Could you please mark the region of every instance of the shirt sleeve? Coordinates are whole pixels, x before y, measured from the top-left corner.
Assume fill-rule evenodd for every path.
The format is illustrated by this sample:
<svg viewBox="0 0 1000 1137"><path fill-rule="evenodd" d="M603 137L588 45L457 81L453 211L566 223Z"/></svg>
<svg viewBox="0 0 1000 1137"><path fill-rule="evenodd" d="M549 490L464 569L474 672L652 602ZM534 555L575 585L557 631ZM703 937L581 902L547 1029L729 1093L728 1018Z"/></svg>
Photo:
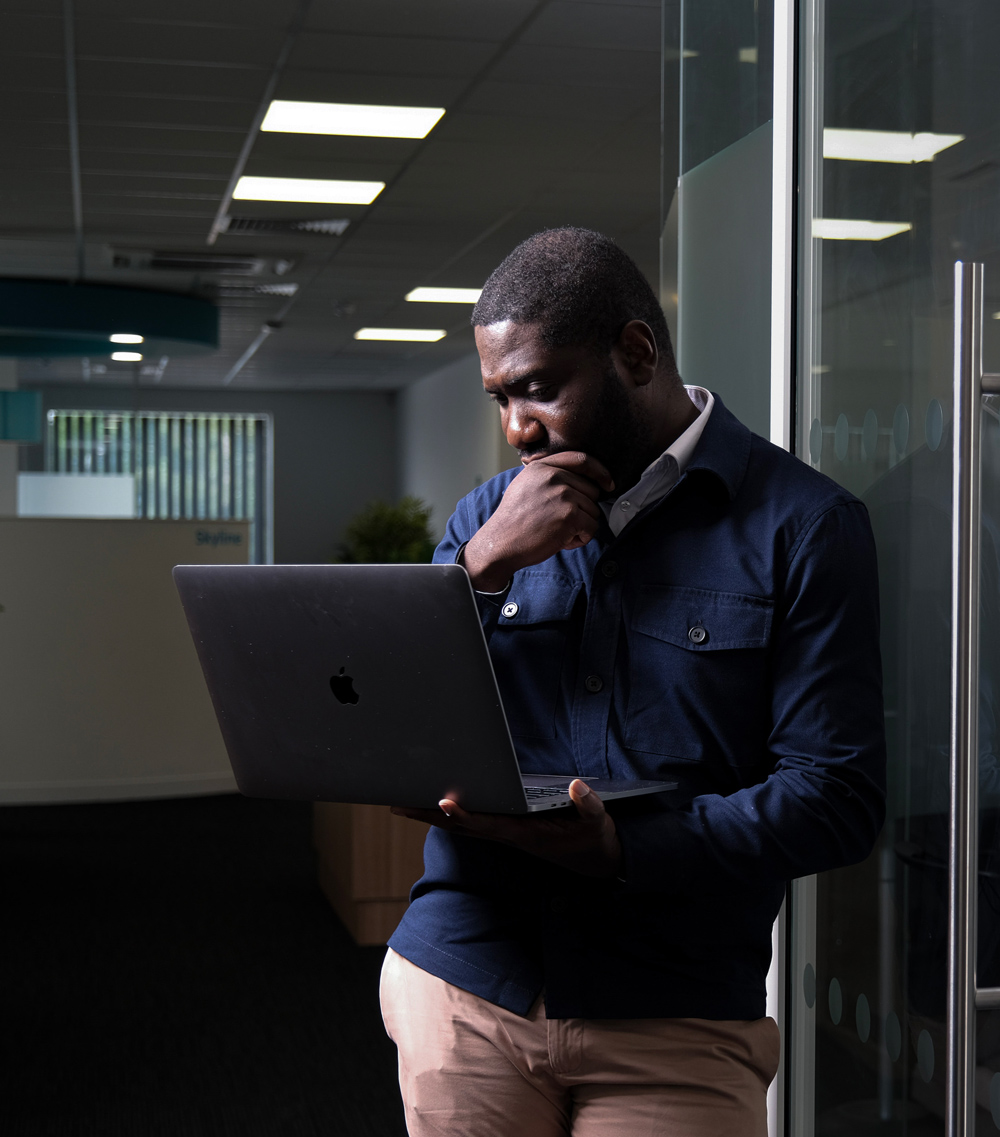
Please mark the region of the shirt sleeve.
<svg viewBox="0 0 1000 1137"><path fill-rule="evenodd" d="M460 564L462 554L466 545L485 521L486 517L480 518L468 496L459 502L447 525L444 536L434 552L433 563L444 564ZM497 623L502 604L511 588L509 583L502 592L494 594L473 591L487 640Z"/></svg>
<svg viewBox="0 0 1000 1137"><path fill-rule="evenodd" d="M626 889L632 892L664 891L690 893L731 889L739 880L787 880L856 862L869 855L884 820L885 756L876 554L867 512L859 501L832 505L812 521L791 550L771 650L769 773L763 781L728 795L701 795L682 808L661 807L616 818L624 859Z"/></svg>

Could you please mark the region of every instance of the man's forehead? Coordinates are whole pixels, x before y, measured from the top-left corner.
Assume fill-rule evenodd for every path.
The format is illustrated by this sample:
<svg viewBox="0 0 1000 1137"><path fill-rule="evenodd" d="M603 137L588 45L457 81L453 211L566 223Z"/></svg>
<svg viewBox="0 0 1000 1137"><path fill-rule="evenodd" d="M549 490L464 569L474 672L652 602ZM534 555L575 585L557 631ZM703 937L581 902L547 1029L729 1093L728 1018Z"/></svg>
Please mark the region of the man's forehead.
<svg viewBox="0 0 1000 1137"><path fill-rule="evenodd" d="M555 368L568 362L564 357L574 353L563 348L555 349L545 344L540 325L505 321L485 326L476 326L475 337L480 357L484 386L496 387L515 383L541 371Z"/></svg>

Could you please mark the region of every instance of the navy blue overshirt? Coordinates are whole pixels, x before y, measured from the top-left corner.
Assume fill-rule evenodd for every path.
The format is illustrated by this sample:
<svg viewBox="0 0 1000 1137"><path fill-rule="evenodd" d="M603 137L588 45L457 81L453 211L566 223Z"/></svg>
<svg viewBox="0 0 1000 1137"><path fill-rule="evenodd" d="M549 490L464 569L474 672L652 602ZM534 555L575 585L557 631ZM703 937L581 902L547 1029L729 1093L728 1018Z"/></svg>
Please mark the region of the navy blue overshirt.
<svg viewBox="0 0 1000 1137"><path fill-rule="evenodd" d="M622 881L586 878L496 843L431 830L425 848L425 870L390 946L429 973L523 1015L543 988L548 1017L756 1019L764 1015L772 926L789 879L858 861L868 854L883 823L885 766L875 551L865 507L843 488L746 429L717 399L687 470L666 498L642 511L616 538L605 526L588 545L516 572L507 599L518 606L509 619L495 602L480 598L483 624L520 762L524 772L678 781L677 791L609 804L625 855ZM516 469L493 478L459 502L434 560L450 563L496 508Z"/></svg>

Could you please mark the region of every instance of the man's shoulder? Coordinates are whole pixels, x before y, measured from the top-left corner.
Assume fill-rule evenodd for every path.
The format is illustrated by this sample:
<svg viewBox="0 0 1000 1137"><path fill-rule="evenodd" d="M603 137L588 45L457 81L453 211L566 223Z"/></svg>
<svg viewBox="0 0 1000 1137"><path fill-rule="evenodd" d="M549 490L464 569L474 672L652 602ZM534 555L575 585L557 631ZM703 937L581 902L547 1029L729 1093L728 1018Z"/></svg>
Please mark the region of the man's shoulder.
<svg viewBox="0 0 1000 1137"><path fill-rule="evenodd" d="M774 519L802 519L839 505L860 505L857 498L837 482L809 466L798 457L754 433L724 406L717 394L715 405L691 464L692 468L710 471L724 484L737 511L744 509L757 510L767 502Z"/></svg>
<svg viewBox="0 0 1000 1137"><path fill-rule="evenodd" d="M782 557L791 558L804 549L833 551L835 546L840 553L849 557L869 548L872 542L870 521L866 506L846 488L789 452L756 435L751 435L750 453L743 483L736 499L737 507L759 535L771 532L774 551L783 550Z"/></svg>
<svg viewBox="0 0 1000 1137"><path fill-rule="evenodd" d="M817 470L792 453L751 432L750 436L751 444L745 479L749 488L760 487L785 498L789 507L810 512L842 504L862 504L856 496L829 476Z"/></svg>

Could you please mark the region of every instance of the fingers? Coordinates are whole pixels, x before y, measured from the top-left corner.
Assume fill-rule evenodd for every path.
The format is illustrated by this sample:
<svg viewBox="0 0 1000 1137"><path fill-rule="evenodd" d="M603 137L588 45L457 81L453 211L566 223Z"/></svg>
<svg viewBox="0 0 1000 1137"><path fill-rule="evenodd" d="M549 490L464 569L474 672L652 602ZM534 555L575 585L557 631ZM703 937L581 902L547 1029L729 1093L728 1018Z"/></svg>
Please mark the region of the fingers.
<svg viewBox="0 0 1000 1137"><path fill-rule="evenodd" d="M579 451L561 451L536 460L568 471L572 471L588 479L610 494L614 489L614 482L608 470L598 459Z"/></svg>
<svg viewBox="0 0 1000 1137"><path fill-rule="evenodd" d="M596 502L600 498L603 491L601 486L593 480L583 476L577 472L559 467L559 473L551 476L555 484L562 485L582 496L586 500Z"/></svg>

